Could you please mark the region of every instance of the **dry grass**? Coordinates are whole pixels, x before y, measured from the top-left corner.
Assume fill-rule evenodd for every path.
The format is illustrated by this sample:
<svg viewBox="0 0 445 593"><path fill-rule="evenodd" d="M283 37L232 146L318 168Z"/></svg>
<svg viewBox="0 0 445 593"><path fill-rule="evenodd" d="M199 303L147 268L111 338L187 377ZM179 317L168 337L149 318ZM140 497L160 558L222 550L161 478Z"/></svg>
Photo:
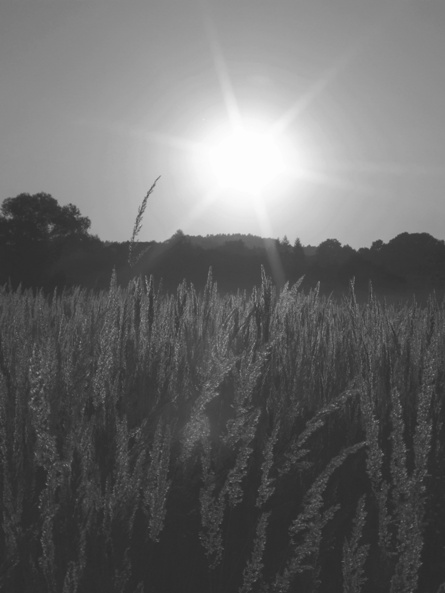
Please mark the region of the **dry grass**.
<svg viewBox="0 0 445 593"><path fill-rule="evenodd" d="M132 235L129 246L129 257L128 262L130 267L134 267L138 260L144 255L145 251L140 252L136 257L135 252L135 242L138 235L142 227L142 221L145 210L147 205L148 199L153 192L156 186L157 182L161 176L158 176L152 185L143 199L141 204L138 209L138 211L133 229Z"/></svg>
<svg viewBox="0 0 445 593"><path fill-rule="evenodd" d="M430 551L445 544L440 501L443 473L443 415L445 352L444 307L432 300L424 310L414 305L401 309L386 307L373 297L360 308L352 297L340 305L319 297L317 290L304 294L299 286L286 287L279 295L263 272L261 286L250 295L220 296L210 274L202 295L184 282L172 296L154 291L153 281L134 280L123 290L113 277L108 294L95 295L79 290L50 299L28 292L3 290L0 296L0 477L1 483L0 590L32 592L234 591L251 592L320 591L435 592L444 578L443 561L429 562Z"/></svg>

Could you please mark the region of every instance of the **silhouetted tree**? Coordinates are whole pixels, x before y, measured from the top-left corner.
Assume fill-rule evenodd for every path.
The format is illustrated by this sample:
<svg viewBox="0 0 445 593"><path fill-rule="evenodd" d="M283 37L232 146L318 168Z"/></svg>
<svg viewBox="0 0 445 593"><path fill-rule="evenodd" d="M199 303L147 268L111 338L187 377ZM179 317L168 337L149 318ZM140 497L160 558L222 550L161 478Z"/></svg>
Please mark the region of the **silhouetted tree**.
<svg viewBox="0 0 445 593"><path fill-rule="evenodd" d="M380 250L379 254L380 258L384 260L385 266L392 271L403 274L413 282L435 282L437 278L441 284L444 278L445 258L445 242L436 239L427 233L414 233L410 234L405 232L400 234L390 241Z"/></svg>
<svg viewBox="0 0 445 593"><path fill-rule="evenodd" d="M341 258L342 247L340 242L336 239L327 239L318 246L316 254L318 262L323 265L324 264L331 265L339 262Z"/></svg>
<svg viewBox="0 0 445 593"><path fill-rule="evenodd" d="M381 240L377 240L373 242L370 249L376 252L380 251L384 245L384 242Z"/></svg>
<svg viewBox="0 0 445 593"><path fill-rule="evenodd" d="M26 285L33 285L40 284L43 278L45 269L59 256L64 243L89 237L87 233L91 223L87 217L82 217L78 208L72 204L62 206L50 195L42 192L34 195L23 193L13 198L8 198L3 201L0 210L0 245L4 261L0 266L0 281L4 282L9 279L14 283L22 282Z"/></svg>
<svg viewBox="0 0 445 593"><path fill-rule="evenodd" d="M305 262L306 257L304 249L299 238L296 238L296 239L292 248L293 256L296 262L300 265L304 264Z"/></svg>
<svg viewBox="0 0 445 593"><path fill-rule="evenodd" d="M177 229L177 230L172 236L170 239L170 241L174 242L183 241L186 239L186 236L182 230L183 229Z"/></svg>
<svg viewBox="0 0 445 593"><path fill-rule="evenodd" d="M23 240L34 242L45 241L77 235L86 235L91 223L87 217L82 217L78 208L72 204L60 206L55 198L48 194L42 193L32 195L23 193L15 197L5 199L2 204L0 217L2 234L1 240L12 245Z"/></svg>

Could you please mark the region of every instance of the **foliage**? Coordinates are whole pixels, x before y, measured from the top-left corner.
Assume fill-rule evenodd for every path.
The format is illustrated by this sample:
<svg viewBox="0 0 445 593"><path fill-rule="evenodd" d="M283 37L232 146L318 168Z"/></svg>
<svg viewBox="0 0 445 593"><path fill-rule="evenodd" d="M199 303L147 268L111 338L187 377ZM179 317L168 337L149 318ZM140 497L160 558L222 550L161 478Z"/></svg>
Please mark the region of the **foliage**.
<svg viewBox="0 0 445 593"><path fill-rule="evenodd" d="M122 289L114 274L108 291L94 294L78 288L58 294L0 289L0 590L25 593L42 591L128 593L148 591L271 592L435 592L445 579L443 558L429 554L445 545L443 508L445 308L432 298L424 309L415 303L397 308L378 301L372 292L364 305L357 304L352 283L349 296L340 303L320 296L318 288L303 294L300 282L278 291L262 268L260 285L253 292L221 295L210 271L203 292L183 281L172 294L155 287L154 279L136 278Z"/></svg>
<svg viewBox="0 0 445 593"><path fill-rule="evenodd" d="M32 242L64 238L71 235L83 235L87 233L91 223L87 217L82 217L78 208L71 203L61 207L55 198L46 193L30 194L22 193L15 197L5 199L1 206L2 231L6 234L6 243L16 243L24 240Z"/></svg>
<svg viewBox="0 0 445 593"><path fill-rule="evenodd" d="M61 207L51 195L44 193L40 193L33 195L23 193L13 198L8 198L3 201L0 210L0 257L3 261L0 270L0 281L8 281L16 286L22 281L27 286L42 286L45 281L45 275L64 250L68 247L72 250L90 238L87 232L90 226L90 220L86 217L82 217L78 208L71 203Z"/></svg>
<svg viewBox="0 0 445 593"><path fill-rule="evenodd" d="M143 274L162 278L166 288L173 291L184 278L202 291L210 265L221 292L227 293L245 289L250 291L261 280L259 272L262 265L280 290L288 280L292 284L305 275L305 286L315 287L320 281L322 294L340 297L347 292L350 279L355 278L356 297L363 303L367 297L369 282L383 295L394 300L410 298L413 293L423 303L434 289L441 295L445 288L445 243L425 233L403 233L385 244L380 240L373 243L370 249L362 248L356 251L347 245L342 246L336 239L327 239L317 247L305 246L297 239L292 247L286 236L280 240L239 234L190 237L179 230L165 242L137 242L148 200L155 188L158 177L143 199L138 211L131 240L124 243L103 242L87 233L90 223L89 219L81 216L77 207L71 204L62 207L48 194L23 194L3 201L0 217L0 284L9 282L13 286L41 288L50 293L54 288L81 286L97 290L106 289L112 269L116 269L119 283L124 287L132 277Z"/></svg>

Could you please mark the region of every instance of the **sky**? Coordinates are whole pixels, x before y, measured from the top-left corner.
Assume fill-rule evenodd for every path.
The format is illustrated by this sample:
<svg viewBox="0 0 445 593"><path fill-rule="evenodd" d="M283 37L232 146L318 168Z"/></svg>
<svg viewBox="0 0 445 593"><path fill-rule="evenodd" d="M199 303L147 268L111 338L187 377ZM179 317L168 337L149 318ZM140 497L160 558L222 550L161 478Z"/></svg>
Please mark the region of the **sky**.
<svg viewBox="0 0 445 593"><path fill-rule="evenodd" d="M445 240L445 1L437 0L0 0L0 200L23 193L49 192L62 205L73 202L92 221L90 232L107 241L129 241L140 202L157 177L161 176L148 202L139 239L165 241L180 228L185 234L249 233L265 237L299 239L305 245L317 245L330 237L356 248L370 246L377 238L386 242L402 232L426 232ZM247 145L241 150L230 143L231 169L220 156L219 177L215 176L214 148L233 128L234 122L253 122L279 139L283 167L273 175L272 158ZM236 160L245 171L245 152L256 155L251 173L259 178L270 169L271 175L255 190L222 184L220 176L230 178Z"/></svg>

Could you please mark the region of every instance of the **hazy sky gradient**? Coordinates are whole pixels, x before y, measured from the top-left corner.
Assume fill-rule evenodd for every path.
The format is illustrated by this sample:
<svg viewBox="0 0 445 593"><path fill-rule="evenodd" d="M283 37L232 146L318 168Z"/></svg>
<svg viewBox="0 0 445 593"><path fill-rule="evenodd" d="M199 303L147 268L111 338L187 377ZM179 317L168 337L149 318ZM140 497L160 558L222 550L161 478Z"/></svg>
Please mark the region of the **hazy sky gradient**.
<svg viewBox="0 0 445 593"><path fill-rule="evenodd" d="M276 237L300 238L303 244L317 244L330 237L357 248L378 239L388 240L402 232L427 232L445 240L445 2L441 0L302 0L0 0L0 200L22 193L48 192L62 204L72 202L93 221L91 231L104 240L128 241L139 204L157 175L163 175L148 205L140 240L166 240L180 227L186 234L247 233ZM219 118L224 117L230 89L241 111L277 118L288 112L288 136L304 146L317 179L299 180L271 191L263 217L224 198L206 203L207 189L190 162L189 143L197 142Z"/></svg>

